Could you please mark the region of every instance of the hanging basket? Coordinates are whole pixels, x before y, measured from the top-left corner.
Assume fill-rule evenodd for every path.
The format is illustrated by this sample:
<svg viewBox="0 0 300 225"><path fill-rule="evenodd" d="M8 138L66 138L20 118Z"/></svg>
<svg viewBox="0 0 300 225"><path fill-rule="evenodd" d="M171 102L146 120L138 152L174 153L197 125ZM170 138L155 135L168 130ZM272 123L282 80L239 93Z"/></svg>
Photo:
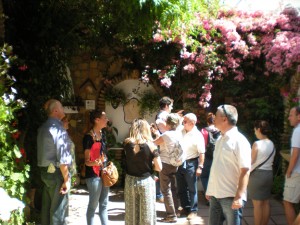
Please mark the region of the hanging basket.
<svg viewBox="0 0 300 225"><path fill-rule="evenodd" d="M118 107L121 102L120 100L116 99L117 100L112 100L111 102L111 106L115 109Z"/></svg>

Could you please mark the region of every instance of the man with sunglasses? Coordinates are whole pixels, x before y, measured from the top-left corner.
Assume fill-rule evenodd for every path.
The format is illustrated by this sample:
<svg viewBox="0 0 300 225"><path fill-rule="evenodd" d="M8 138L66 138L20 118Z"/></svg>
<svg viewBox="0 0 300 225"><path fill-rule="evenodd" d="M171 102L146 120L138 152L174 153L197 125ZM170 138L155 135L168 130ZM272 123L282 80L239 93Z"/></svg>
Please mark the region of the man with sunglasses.
<svg viewBox="0 0 300 225"><path fill-rule="evenodd" d="M204 161L205 145L204 138L202 134L196 126L197 118L194 113L189 113L183 116L183 125L182 136L183 134L182 145L183 149L186 155L186 160L178 169L176 176L178 195L180 199L182 210L178 212L177 216L180 217L188 215L186 219L191 220L197 217L198 205L198 200L197 177L201 175L203 167Z"/></svg>
<svg viewBox="0 0 300 225"><path fill-rule="evenodd" d="M239 132L236 126L238 118L238 113L236 108L231 105L222 105L218 107L215 118L215 126L220 130L221 134L215 145L214 158L209 179L206 197L210 202L209 219L209 225L222 225L225 219L228 225L242 225L242 209L246 200L246 193L251 165L251 147L249 142L244 135Z"/></svg>

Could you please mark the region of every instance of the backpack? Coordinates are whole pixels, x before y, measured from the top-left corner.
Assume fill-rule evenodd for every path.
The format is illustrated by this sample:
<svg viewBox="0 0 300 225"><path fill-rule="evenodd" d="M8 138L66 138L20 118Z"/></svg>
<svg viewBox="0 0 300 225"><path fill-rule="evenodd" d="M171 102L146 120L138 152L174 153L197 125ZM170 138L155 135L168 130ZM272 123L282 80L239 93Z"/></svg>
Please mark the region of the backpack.
<svg viewBox="0 0 300 225"><path fill-rule="evenodd" d="M185 152L184 151L179 141L178 140L175 144L173 149L169 152L170 156L170 164L176 167L180 166L181 165L182 165L186 158Z"/></svg>
<svg viewBox="0 0 300 225"><path fill-rule="evenodd" d="M201 133L203 134L205 141L206 150L205 154L205 158L212 159L213 159L213 154L215 146L215 143L218 138L220 134L220 131L207 127L202 129L201 128Z"/></svg>

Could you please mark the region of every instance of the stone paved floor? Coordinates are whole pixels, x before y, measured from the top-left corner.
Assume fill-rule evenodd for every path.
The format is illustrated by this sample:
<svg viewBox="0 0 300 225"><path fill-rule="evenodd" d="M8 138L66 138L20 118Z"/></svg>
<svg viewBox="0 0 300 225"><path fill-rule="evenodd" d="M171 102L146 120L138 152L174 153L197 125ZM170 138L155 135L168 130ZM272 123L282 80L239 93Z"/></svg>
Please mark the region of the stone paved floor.
<svg viewBox="0 0 300 225"><path fill-rule="evenodd" d="M85 214L88 201L88 194L85 187L83 186L75 190L70 197L70 210L69 225L86 225ZM123 190L118 188L112 188L110 193L109 200L109 211L108 209L109 217L109 225L124 225L125 206L124 201ZM199 206L198 217L189 223L185 218L179 218L177 222L171 224L178 225L208 225L208 206L205 205L204 196L199 192ZM271 199L271 217L268 225L286 225L287 223L285 219L283 206L281 202L275 199ZM253 225L253 208L252 204L249 200L245 207L243 215L243 225ZM164 217L165 208L163 203L156 203L157 215L158 219ZM100 220L97 220L98 214L96 214L95 225L101 225ZM165 223L157 222L157 225L167 224Z"/></svg>

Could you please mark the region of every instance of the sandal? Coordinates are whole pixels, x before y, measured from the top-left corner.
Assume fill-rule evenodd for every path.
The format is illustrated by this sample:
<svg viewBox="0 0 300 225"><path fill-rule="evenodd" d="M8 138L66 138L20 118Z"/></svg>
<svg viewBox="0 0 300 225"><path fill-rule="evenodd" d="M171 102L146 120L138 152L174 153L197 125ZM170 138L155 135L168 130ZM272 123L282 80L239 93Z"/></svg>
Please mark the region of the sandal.
<svg viewBox="0 0 300 225"><path fill-rule="evenodd" d="M162 219L158 221L160 222L169 223L173 223L177 222L177 217L164 217L166 218L162 218Z"/></svg>

